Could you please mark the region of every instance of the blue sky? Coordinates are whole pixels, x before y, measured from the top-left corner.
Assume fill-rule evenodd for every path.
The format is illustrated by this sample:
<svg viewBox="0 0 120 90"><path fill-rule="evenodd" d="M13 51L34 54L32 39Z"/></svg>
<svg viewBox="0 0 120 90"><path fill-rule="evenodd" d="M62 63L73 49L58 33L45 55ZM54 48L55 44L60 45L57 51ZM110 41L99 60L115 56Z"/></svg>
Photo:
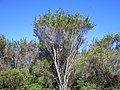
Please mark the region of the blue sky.
<svg viewBox="0 0 120 90"><path fill-rule="evenodd" d="M25 38L29 40L36 38L33 35L33 22L35 17L39 15L48 11L49 9L54 11L60 8L71 13L78 12L90 17L92 22L96 25L88 34L88 40L90 40L95 37L100 38L107 34L110 34L120 32L120 0L0 0L0 34L2 34L6 36L7 38L11 40L12 39L17 40Z"/></svg>

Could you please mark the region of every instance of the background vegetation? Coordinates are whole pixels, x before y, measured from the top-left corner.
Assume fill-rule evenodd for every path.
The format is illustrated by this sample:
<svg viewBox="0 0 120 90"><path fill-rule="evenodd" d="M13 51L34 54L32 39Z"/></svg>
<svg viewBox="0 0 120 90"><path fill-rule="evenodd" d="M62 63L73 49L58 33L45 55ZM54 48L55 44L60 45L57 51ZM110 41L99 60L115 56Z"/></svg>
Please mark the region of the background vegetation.
<svg viewBox="0 0 120 90"><path fill-rule="evenodd" d="M4 35L0 35L0 89L3 90L59 90L58 79L56 75L56 71L54 63L51 55L47 48L45 47L45 43L40 41L29 41L25 40L15 41L10 41L6 39ZM89 48L87 48L81 51L77 51L76 57L74 58L76 61L73 65L72 71L69 78L68 85L68 90L119 90L120 88L120 33L116 33L118 34L107 35L102 38L103 39L97 40L93 40L93 41L89 46ZM42 25L47 23L48 24L52 24L56 26L60 26L56 28L62 28L62 29L66 28L71 30L74 27L76 27L76 22L78 18L76 18L72 15L66 18L68 19L65 20L73 20L74 24L72 24L72 21L68 22L68 26L66 25L67 21L64 21L65 18L63 12L62 13L58 12L56 16L54 16L55 14L52 15L51 13L47 14L49 16L40 17L41 22L38 22L42 24ZM91 25L89 23L84 23L86 24L82 25L88 28L91 28ZM81 22L77 22L79 27L80 26L82 21ZM90 19L86 18L86 22L90 21L88 20ZM47 18L49 22L44 22ZM53 22L49 20L53 19L54 19ZM84 19L83 16L82 19ZM71 19L68 18L73 18ZM60 23L57 22L62 22Z"/></svg>

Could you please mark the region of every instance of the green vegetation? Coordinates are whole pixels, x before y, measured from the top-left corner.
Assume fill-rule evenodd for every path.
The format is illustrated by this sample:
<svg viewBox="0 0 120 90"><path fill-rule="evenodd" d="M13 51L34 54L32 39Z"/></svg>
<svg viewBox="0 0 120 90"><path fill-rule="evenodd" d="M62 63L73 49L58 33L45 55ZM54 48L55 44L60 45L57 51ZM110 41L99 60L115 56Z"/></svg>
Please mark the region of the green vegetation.
<svg viewBox="0 0 120 90"><path fill-rule="evenodd" d="M60 90L66 90L68 87L68 83L70 76L72 72L72 68L74 68L74 64L72 64L76 62L75 56L76 57L79 47L82 45L85 40L85 35L89 30L93 28L93 26L91 23L89 18L82 15L75 13L77 14L71 14L67 13L62 10L59 10L54 13L49 12L41 16L37 19L36 19L34 23L35 24L34 31L35 34L37 38L38 36L39 41L43 43L45 47L48 51L51 57L52 61L54 65L54 68L56 71L55 79L57 76L57 79L56 80Z"/></svg>
<svg viewBox="0 0 120 90"><path fill-rule="evenodd" d="M6 39L4 35L0 35L0 90L119 90L120 88L120 33L109 35L104 36L101 40L94 40L89 46L89 48L85 49L80 52L78 50L85 40L85 36L89 30L93 28L89 18L85 17L80 14L70 14L60 10L52 13L51 11L48 12L35 19L34 25L34 33L36 37L40 40L36 42L34 41L21 40L19 41L10 41Z"/></svg>

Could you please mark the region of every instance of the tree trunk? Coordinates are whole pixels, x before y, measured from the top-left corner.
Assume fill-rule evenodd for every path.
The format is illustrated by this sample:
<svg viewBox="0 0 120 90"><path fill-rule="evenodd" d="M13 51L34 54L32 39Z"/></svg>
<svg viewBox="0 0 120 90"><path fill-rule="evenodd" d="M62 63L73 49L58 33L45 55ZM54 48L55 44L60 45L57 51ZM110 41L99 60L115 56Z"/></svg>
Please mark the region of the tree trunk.
<svg viewBox="0 0 120 90"><path fill-rule="evenodd" d="M66 61L67 61L65 65L65 68L63 69L63 71L61 71L62 69L60 68L60 60L58 60L58 54L60 54L58 53L59 51L58 48L53 47L53 52L54 54L53 54L53 60L54 60L55 68L57 73L57 76L58 76L58 84L59 84L59 90L67 90L68 80L71 73L72 72L72 67L74 62L73 62L74 61L74 58L76 54L76 52L71 54L71 55L68 57ZM71 57L72 56L72 57ZM64 67L64 66L63 67Z"/></svg>
<svg viewBox="0 0 120 90"><path fill-rule="evenodd" d="M67 90L67 85L68 84L64 83L58 87L60 88L58 89L63 90Z"/></svg>

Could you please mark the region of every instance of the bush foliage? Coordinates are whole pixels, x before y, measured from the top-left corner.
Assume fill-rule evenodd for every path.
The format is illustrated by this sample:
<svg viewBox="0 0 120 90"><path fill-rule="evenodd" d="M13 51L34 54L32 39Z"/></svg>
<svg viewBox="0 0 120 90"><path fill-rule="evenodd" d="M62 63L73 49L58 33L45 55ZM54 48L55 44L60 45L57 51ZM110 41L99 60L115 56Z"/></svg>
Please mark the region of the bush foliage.
<svg viewBox="0 0 120 90"><path fill-rule="evenodd" d="M71 55L71 57L67 60L70 60L72 56L70 52L74 51L73 52L74 55L75 50L74 46L78 47L80 45L81 47L81 44L72 44L68 45L69 43L73 43L72 38L74 34L75 37L77 31L69 32L69 35L68 34L68 31L63 32L65 31L62 29L73 30L75 29L78 30L79 25L83 30L83 28L90 29L94 26L90 23L90 19L79 14L74 14L72 15L68 13L64 13L63 11L57 11L53 13L49 12L41 16L34 21L39 25L41 25L41 28L37 28L37 25L34 26L38 29L37 30L42 29L43 31L39 32L38 33L35 28L33 32L37 35L38 35L44 31L46 27L48 32L49 30L47 25L52 28L51 33L47 33L47 35L45 31L44 33L45 34L41 36L44 38L38 37L42 41L26 41L28 40L11 41L7 40L4 35L0 35L0 90L59 90L60 86L59 84L60 84L57 72L55 68L55 61L56 59L52 56L54 52L51 48L54 47L59 58L57 59L56 63L58 66L58 71L62 72L58 74L61 76L64 76L66 65L66 63L68 63L68 68L70 65L74 66L67 69L71 70L70 74L67 70L65 71L69 73L66 76L69 75L71 76L66 80L68 80L68 84L67 86L68 90L120 90L120 33L109 35L104 36L103 38L99 40L95 40L90 44L88 48L81 51L80 53L78 49L75 54L76 54L75 58L72 60L77 62L66 61L67 56ZM58 33L56 35L56 31L52 32L53 27L54 27L59 31L61 28L61 34L64 33L60 38ZM51 42L55 40L56 41L60 41L60 43L56 42L58 43ZM70 37L68 37L66 41L65 35L67 35ZM43 42L44 39L46 39L46 42ZM62 41L63 37L64 38L63 43ZM50 47L46 48L47 44L48 46ZM71 49L70 51L70 47L74 47ZM48 37L44 35L46 35L50 36ZM78 39L79 38L75 39L77 41ZM64 46L66 47L62 47L62 45ZM51 46L49 46L50 43ZM59 45L59 50L58 48ZM60 54L57 53L59 52ZM63 81L65 80L60 80Z"/></svg>

